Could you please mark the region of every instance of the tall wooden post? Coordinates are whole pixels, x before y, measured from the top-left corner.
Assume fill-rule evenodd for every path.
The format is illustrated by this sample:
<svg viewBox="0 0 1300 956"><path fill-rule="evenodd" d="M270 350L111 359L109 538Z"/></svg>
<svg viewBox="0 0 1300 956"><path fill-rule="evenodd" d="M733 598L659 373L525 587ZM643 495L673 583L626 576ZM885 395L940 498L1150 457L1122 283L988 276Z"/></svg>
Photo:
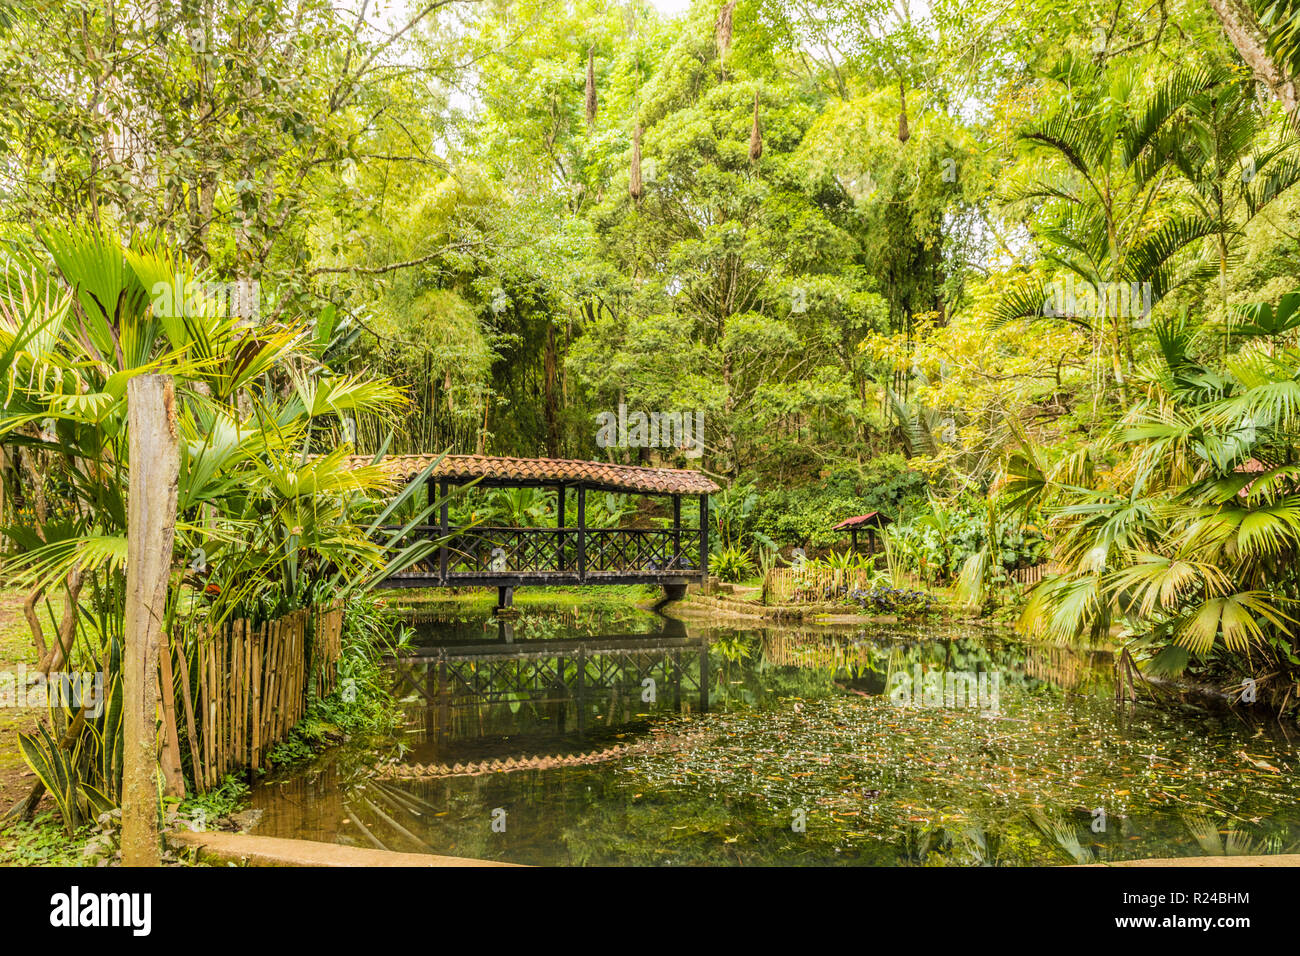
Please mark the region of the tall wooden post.
<svg viewBox="0 0 1300 956"><path fill-rule="evenodd" d="M672 494L673 508L673 562L672 566L674 570L679 569L681 565L681 494Z"/></svg>
<svg viewBox="0 0 1300 956"><path fill-rule="evenodd" d="M709 562L709 531L708 527L709 517L708 494L700 494L700 532L699 536L700 548L700 563L701 583L707 583Z"/></svg>
<svg viewBox="0 0 1300 956"><path fill-rule="evenodd" d="M557 491L558 498L557 505L558 570L562 572L565 568L565 511L567 488L562 484Z"/></svg>
<svg viewBox="0 0 1300 956"><path fill-rule="evenodd" d="M157 730L159 651L173 551L179 465L177 423L173 382L170 376L152 375L133 377L127 385L129 458L128 533L123 669L124 725L121 858L125 866L157 866L160 862L158 796L159 767Z"/></svg>
<svg viewBox="0 0 1300 956"><path fill-rule="evenodd" d="M579 581L585 581L586 575L586 538L585 533L586 529L585 518L585 485L579 484L577 488L578 521L577 538L577 557Z"/></svg>
<svg viewBox="0 0 1300 956"><path fill-rule="evenodd" d="M439 549L439 573L440 583L445 586L447 582L448 570L448 552L447 539L449 532L449 507L448 502L449 482L445 478L439 480L439 494L441 502L440 509L440 535L442 539Z"/></svg>

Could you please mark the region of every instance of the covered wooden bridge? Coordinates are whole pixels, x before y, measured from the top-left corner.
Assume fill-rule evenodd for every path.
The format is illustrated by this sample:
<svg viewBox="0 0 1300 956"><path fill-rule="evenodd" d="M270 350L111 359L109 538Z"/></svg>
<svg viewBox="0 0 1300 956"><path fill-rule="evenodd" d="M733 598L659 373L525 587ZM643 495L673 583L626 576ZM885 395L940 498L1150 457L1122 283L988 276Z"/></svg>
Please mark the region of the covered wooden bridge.
<svg viewBox="0 0 1300 956"><path fill-rule="evenodd" d="M573 460L512 458L464 455L407 455L385 457L377 463L394 479L408 483L427 473L431 500L442 500L439 524L417 526L410 534L442 542L427 560L385 580L382 586L409 588L460 586L498 587L502 606L512 603L513 588L524 585L662 584L671 599L683 596L688 583L705 581L708 571L708 495L719 487L701 472ZM556 527L476 526L461 528L450 525L447 498L452 489L472 482L483 488L532 488L557 490ZM671 502L671 528L588 527L587 492L616 492L668 498ZM682 527L683 498L698 498L699 528ZM569 490L576 494L576 515L565 514ZM372 460L357 456L357 463L372 464Z"/></svg>

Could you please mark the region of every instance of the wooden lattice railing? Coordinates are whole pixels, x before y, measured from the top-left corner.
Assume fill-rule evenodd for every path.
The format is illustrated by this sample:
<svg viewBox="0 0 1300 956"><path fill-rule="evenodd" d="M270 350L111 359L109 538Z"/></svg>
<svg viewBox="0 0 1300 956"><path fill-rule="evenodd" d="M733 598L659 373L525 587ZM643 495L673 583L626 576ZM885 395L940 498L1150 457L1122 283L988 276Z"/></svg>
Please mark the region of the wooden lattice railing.
<svg viewBox="0 0 1300 956"><path fill-rule="evenodd" d="M698 570L698 533L677 533L670 529L596 529L587 531L587 570L596 572L619 571L645 571Z"/></svg>
<svg viewBox="0 0 1300 956"><path fill-rule="evenodd" d="M561 528L477 527L465 530L451 529L446 542L446 570L449 581L461 576L475 577L569 573L584 579L587 573L627 573L646 574L699 571L700 565L700 535L698 530L611 528L591 529ZM442 557L437 550L405 574L440 574ZM410 538L436 540L441 534L437 525L422 525L411 530Z"/></svg>

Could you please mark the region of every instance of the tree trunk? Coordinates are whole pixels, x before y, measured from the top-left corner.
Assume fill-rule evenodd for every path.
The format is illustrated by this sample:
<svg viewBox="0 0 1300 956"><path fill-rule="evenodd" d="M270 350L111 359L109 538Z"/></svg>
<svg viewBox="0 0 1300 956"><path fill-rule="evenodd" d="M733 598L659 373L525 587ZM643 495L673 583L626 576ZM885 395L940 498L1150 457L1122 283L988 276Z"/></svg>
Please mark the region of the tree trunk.
<svg viewBox="0 0 1300 956"><path fill-rule="evenodd" d="M122 861L124 866L156 866L160 863L158 803L159 760L157 728L159 651L172 559L179 469L178 438L173 382L169 376L150 375L133 378L128 384L129 463L128 540L123 674L124 720L124 761L122 803Z"/></svg>
<svg viewBox="0 0 1300 956"><path fill-rule="evenodd" d="M81 571L75 567L65 578L65 604L59 626L55 636L56 646L41 655L39 670L48 676L51 672L62 670L70 652L75 638L79 614L79 598L83 582Z"/></svg>
<svg viewBox="0 0 1300 956"><path fill-rule="evenodd" d="M1264 83L1280 101L1293 129L1300 132L1300 98L1294 77L1268 53L1266 35L1246 0L1210 0L1210 5L1218 17L1228 37L1244 61L1252 70L1257 79Z"/></svg>

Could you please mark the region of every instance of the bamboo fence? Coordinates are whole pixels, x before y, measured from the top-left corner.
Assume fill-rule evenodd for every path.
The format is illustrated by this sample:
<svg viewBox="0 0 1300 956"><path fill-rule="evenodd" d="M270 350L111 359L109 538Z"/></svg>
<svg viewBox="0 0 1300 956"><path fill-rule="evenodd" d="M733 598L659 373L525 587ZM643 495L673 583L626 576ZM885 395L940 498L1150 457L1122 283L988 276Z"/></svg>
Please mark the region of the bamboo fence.
<svg viewBox="0 0 1300 956"><path fill-rule="evenodd" d="M343 618L343 607L337 602L322 608L307 608L255 625L244 619L228 621L215 629L207 627L181 641L172 641L163 671L164 752L179 767L183 736L196 790L203 792L215 787L226 773L237 769L261 767L269 750L284 739L303 716L310 696L325 696L336 688ZM177 710L177 684L182 708ZM169 681L169 668L176 678Z"/></svg>
<svg viewBox="0 0 1300 956"><path fill-rule="evenodd" d="M793 632L786 630L775 630L765 636L761 642L763 662L776 666L790 666L828 671L855 670L873 667L880 655L879 649L869 644L847 641L817 633Z"/></svg>
<svg viewBox="0 0 1300 956"><path fill-rule="evenodd" d="M763 602L768 605L777 606L839 602L856 589L868 590L877 572L870 568L856 568L848 569L819 566L772 568L765 577L763 587Z"/></svg>
<svg viewBox="0 0 1300 956"><path fill-rule="evenodd" d="M1048 563L1041 563L1030 567L1016 569L1009 574L1011 578L1022 585L1029 586L1039 583L1050 569Z"/></svg>

